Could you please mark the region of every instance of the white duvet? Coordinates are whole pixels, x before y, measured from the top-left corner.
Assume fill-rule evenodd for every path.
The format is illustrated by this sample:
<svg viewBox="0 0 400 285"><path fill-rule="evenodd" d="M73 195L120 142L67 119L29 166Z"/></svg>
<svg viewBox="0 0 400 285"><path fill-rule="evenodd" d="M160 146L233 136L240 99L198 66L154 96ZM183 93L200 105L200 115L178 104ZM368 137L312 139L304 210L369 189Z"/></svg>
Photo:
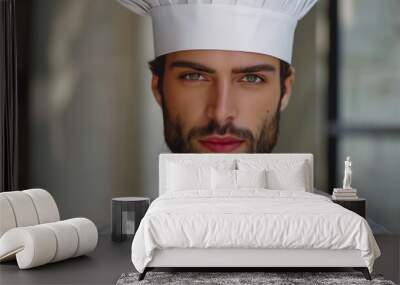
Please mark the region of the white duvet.
<svg viewBox="0 0 400 285"><path fill-rule="evenodd" d="M132 261L136 269L141 273L152 258L154 249L175 248L277 248L359 249L367 267L372 272L374 260L380 256L380 252L369 226L365 219L354 213L334 203L326 197L306 192L253 189L247 189L238 191L220 191L213 193L206 191L183 191L166 193L154 200L141 222L132 244Z"/></svg>

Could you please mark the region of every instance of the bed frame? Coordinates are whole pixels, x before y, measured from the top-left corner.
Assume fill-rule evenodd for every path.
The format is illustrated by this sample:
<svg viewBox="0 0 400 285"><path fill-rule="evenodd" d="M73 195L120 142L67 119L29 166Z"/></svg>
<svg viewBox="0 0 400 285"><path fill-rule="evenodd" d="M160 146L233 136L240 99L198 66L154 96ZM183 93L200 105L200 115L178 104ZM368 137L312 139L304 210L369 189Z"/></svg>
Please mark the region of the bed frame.
<svg viewBox="0 0 400 285"><path fill-rule="evenodd" d="M328 269L349 267L362 272L367 281L372 279L359 250L340 250L318 249L274 249L234 248L211 248L207 249L189 248L170 248L168 249L159 249L155 250L152 261L148 264L143 273L139 274L139 280L143 280L147 272L156 268L178 268L185 269L200 268L209 271L222 268L237 271L265 271L265 269L278 268L292 269L299 268L324 268ZM313 177L313 154L160 154L159 159L159 194L165 193L166 167L167 160L224 160L243 158L272 159L292 159L297 160L302 159L308 162L309 173L307 173L309 180L309 187L307 191L314 192Z"/></svg>

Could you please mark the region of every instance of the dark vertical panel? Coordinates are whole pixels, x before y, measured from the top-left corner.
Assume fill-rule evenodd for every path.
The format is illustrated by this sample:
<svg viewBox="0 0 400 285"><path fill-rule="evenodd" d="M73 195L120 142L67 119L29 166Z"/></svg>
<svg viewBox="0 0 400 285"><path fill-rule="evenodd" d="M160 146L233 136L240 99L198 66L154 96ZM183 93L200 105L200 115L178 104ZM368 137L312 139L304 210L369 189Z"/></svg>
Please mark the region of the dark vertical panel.
<svg viewBox="0 0 400 285"><path fill-rule="evenodd" d="M16 13L17 35L17 57L18 63L17 67L18 87L18 98L19 102L18 107L19 112L18 117L18 146L19 155L18 160L18 185L20 189L25 189L31 187L29 179L29 170L28 165L30 165L29 144L29 89L28 91L29 86L31 54L32 28L32 13L35 1L29 0L16 0Z"/></svg>
<svg viewBox="0 0 400 285"><path fill-rule="evenodd" d="M328 184L329 190L331 193L336 183L337 167L337 155L338 137L337 135L339 95L339 68L340 64L339 59L340 46L339 37L339 30L338 7L339 4L337 0L329 0L329 37L330 41L329 58L329 75L327 109L329 128L328 147Z"/></svg>
<svg viewBox="0 0 400 285"><path fill-rule="evenodd" d="M18 121L17 70L17 49L15 15L15 0L4 0L0 2L0 21L1 25L0 28L1 32L0 37L0 64L1 68L0 77L0 100L1 109L0 118L1 140L1 162L0 191L8 191L17 190L18 186Z"/></svg>
<svg viewBox="0 0 400 285"><path fill-rule="evenodd" d="M6 2L0 2L0 130L1 134L0 145L0 192L2 192L4 188L5 162L4 154L5 150L4 119L5 109L6 89L5 85L6 79L5 75L6 73L5 57L6 39L6 20L5 16L6 12Z"/></svg>

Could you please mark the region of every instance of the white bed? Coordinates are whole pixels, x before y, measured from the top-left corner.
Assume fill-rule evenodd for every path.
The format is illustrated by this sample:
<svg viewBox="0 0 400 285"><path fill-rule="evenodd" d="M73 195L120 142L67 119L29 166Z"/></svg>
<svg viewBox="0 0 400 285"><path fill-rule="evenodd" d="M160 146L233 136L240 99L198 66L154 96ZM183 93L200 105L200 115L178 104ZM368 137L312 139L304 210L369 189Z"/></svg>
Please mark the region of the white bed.
<svg viewBox="0 0 400 285"><path fill-rule="evenodd" d="M144 278L146 271L156 267L235 267L239 268L248 267L354 267L362 270L366 278L370 278L374 260L381 254L366 220L350 211L334 203L324 196L313 194L313 154L161 154L159 158L159 197L152 204L142 221L132 243L132 261L137 270L142 273L140 279ZM178 180L197 179L202 183L203 177L192 177L182 168L178 176L167 170L172 165L204 167L210 166L223 169L229 168L250 171L267 167L284 182L282 187L290 187L294 189L279 189L279 185L273 190L258 188L226 189L211 190L201 188L172 190L171 182ZM301 164L301 178L293 169ZM304 189L297 188L301 184ZM268 180L274 180L272 175Z"/></svg>

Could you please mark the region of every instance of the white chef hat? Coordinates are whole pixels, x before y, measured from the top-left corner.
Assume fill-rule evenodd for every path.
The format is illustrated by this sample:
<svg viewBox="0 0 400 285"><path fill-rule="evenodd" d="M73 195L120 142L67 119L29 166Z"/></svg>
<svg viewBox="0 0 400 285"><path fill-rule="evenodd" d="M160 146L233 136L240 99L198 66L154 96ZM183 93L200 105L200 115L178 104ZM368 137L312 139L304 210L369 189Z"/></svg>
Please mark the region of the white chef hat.
<svg viewBox="0 0 400 285"><path fill-rule="evenodd" d="M155 57L177 51L203 49L226 50L252 52L270 55L291 63L294 34L297 23L313 6L318 0L117 0L125 6L139 15L148 15L152 16Z"/></svg>

